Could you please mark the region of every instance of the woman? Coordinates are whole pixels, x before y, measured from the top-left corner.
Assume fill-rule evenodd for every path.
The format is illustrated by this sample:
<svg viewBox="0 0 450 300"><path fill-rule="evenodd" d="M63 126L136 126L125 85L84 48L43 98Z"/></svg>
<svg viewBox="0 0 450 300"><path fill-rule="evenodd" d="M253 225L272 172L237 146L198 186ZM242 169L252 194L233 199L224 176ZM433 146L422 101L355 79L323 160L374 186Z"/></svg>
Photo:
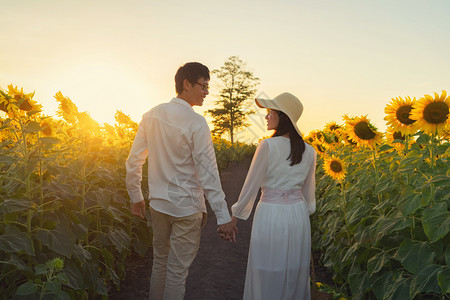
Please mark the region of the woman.
<svg viewBox="0 0 450 300"><path fill-rule="evenodd" d="M284 93L271 100L256 99L256 105L269 109L266 117L268 130L276 130L271 138L261 141L257 148L238 201L232 206L233 220L236 224L237 219L247 220L251 212L260 186L262 190L262 195L255 212L251 237L244 293L244 299L266 299L271 300L286 299L310 299L309 274L311 240L309 215L315 212L315 175L316 153L312 147L304 142L296 123L303 111L302 103L293 95L288 93Z"/></svg>

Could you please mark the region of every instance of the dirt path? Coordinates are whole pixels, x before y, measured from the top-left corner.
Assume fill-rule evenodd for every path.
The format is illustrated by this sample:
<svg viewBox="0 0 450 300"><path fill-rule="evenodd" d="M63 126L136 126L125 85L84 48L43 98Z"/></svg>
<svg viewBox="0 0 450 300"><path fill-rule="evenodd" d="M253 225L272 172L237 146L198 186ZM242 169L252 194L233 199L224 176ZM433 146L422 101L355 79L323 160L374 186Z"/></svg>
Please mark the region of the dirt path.
<svg viewBox="0 0 450 300"><path fill-rule="evenodd" d="M252 216L246 221L239 221L238 226L239 231L236 244L229 242L225 242L219 238L216 231L217 227L217 223L216 219L210 211L208 211L209 217L208 221L202 232L202 235L199 252L191 267L189 276L187 280L185 300L209 299L222 300L242 299L245 277L248 252L252 221ZM222 185L226 198L229 207L237 201L240 192L246 176L251 160L249 159L239 163L231 163L226 170L222 172L221 177Z"/></svg>
<svg viewBox="0 0 450 300"><path fill-rule="evenodd" d="M202 232L200 248L196 258L191 266L186 285L185 300L227 300L242 299L244 284L253 213L247 221L240 221L238 225L239 233L236 244L221 240L216 232L217 224L215 217L208 206L208 220ZM150 253L144 258L137 256L131 257L127 266L127 277L121 284L121 290L111 293L109 299L115 300L124 299L148 299L149 280L151 273L152 258ZM226 170L221 173L221 180L226 199L229 207L236 202L245 179L251 160L250 158L240 162L231 163ZM316 263L316 275L318 279L327 282L323 277L331 277Z"/></svg>
<svg viewBox="0 0 450 300"><path fill-rule="evenodd" d="M242 299L252 218L247 221L239 222L238 227L240 231L235 244L221 240L216 232L217 226L216 218L208 206L208 220L202 231L200 247L196 258L191 266L186 285L185 300L196 300L209 299L222 300ZM152 255L150 250L148 254L144 259L135 254L129 260L127 267L127 278L121 282L121 291L111 291L109 300L148 299L149 280L151 275ZM251 160L250 158L240 162L231 163L226 170L221 173L221 181L229 208L237 200L248 170Z"/></svg>

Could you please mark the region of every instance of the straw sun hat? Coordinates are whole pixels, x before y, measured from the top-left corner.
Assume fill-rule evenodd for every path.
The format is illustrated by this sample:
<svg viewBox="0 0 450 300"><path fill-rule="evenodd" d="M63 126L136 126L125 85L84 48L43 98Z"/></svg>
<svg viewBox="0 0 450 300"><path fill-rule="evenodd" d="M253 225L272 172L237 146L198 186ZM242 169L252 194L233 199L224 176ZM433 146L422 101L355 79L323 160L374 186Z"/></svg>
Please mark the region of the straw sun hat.
<svg viewBox="0 0 450 300"><path fill-rule="evenodd" d="M261 99L259 98L255 99L256 104L261 108L267 108L281 111L288 116L299 135L302 136L301 132L297 126L297 122L301 115L303 111L303 106L299 99L293 95L287 92L286 92L279 95L272 100L266 99Z"/></svg>

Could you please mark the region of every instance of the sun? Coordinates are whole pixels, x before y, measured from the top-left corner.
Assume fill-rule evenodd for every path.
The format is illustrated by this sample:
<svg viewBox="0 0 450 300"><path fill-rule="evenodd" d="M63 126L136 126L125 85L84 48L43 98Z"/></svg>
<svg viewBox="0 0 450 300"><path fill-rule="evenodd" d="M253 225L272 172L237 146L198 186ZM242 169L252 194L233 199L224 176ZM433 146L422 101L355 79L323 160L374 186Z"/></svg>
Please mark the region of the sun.
<svg viewBox="0 0 450 300"><path fill-rule="evenodd" d="M344 179L347 171L346 166L341 159L333 155L331 157L325 158L324 163L324 169L326 174L332 178L336 180L340 181Z"/></svg>
<svg viewBox="0 0 450 300"><path fill-rule="evenodd" d="M366 116L357 117L353 117L343 116L346 123L346 126L349 139L354 142L359 146L370 146L370 147L374 146L382 141L382 133L377 131L376 127L370 123Z"/></svg>
<svg viewBox="0 0 450 300"><path fill-rule="evenodd" d="M450 95L448 98L446 91L442 91L441 97L436 93L434 93L434 99L431 95L426 95L418 100L417 104L413 108L411 112L411 119L416 120L417 126L425 132L431 134L441 135L445 127L450 124L450 118L449 114L450 106Z"/></svg>
<svg viewBox="0 0 450 300"><path fill-rule="evenodd" d="M410 118L410 113L413 107L416 102L416 98L412 99L408 96L404 98L400 97L391 99L391 101L385 108L385 113L388 115L383 119L387 121L387 125L395 132L400 132L404 135L409 134L414 134L416 131L416 121Z"/></svg>

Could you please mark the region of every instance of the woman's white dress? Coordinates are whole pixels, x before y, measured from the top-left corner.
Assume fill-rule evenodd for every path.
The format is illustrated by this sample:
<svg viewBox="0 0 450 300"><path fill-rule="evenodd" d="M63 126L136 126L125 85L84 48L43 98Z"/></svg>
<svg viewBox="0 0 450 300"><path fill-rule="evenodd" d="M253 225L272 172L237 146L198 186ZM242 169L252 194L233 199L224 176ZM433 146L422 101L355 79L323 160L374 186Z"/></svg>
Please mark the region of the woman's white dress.
<svg viewBox="0 0 450 300"><path fill-rule="evenodd" d="M310 145L306 144L301 163L291 166L287 158L290 153L290 142L289 138L278 136L261 141L256 151L238 201L232 207L232 212L235 217L246 220L250 214L260 186L262 190L261 199L257 206L253 221L243 300L266 300L310 299L309 273L311 245L311 239L309 215L315 212L315 174L316 152Z"/></svg>

